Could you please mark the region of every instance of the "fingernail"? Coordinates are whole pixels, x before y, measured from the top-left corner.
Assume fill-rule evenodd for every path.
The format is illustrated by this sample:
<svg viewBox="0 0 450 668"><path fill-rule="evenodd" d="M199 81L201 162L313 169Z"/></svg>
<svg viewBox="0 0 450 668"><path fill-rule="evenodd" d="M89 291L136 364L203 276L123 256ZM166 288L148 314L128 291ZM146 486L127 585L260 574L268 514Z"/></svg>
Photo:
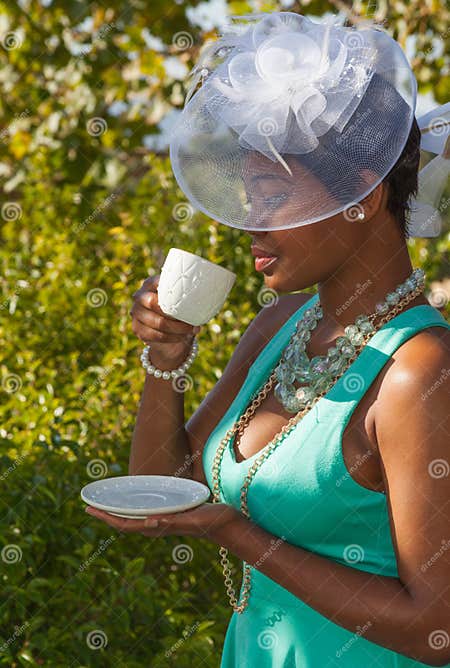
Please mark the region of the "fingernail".
<svg viewBox="0 0 450 668"><path fill-rule="evenodd" d="M158 520L146 519L145 524L146 527L150 528L154 528L158 526Z"/></svg>
<svg viewBox="0 0 450 668"><path fill-rule="evenodd" d="M196 333L200 332L201 328L200 326L195 326L193 330Z"/></svg>

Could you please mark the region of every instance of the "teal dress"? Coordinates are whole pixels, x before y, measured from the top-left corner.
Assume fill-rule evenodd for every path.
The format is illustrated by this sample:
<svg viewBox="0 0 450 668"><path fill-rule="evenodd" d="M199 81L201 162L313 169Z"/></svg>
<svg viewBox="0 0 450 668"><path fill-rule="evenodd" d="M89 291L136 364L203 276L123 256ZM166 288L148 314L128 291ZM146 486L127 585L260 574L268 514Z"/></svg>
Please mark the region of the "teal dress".
<svg viewBox="0 0 450 668"><path fill-rule="evenodd" d="M431 326L450 327L440 312L430 305L418 305L400 313L375 332L369 342L328 393L316 403L258 470L249 488L248 505L251 519L274 536L274 550L279 536L288 542L346 566L385 576L398 577L397 564L391 536L386 494L363 487L351 477L345 465L341 448L344 429L358 403L397 348L417 332ZM233 612L226 632L220 668L407 668L427 666L366 639L363 615L360 627L353 633L331 621L254 567L251 567L251 588L247 609L242 613ZM286 346L304 309L312 306L318 299L317 292L288 319L261 352L249 369L247 376L235 399L206 442L202 458L205 474L211 491L213 458L220 441L267 380ZM224 452L221 473L221 500L240 509L240 489L248 469L259 453L237 463L230 445Z"/></svg>

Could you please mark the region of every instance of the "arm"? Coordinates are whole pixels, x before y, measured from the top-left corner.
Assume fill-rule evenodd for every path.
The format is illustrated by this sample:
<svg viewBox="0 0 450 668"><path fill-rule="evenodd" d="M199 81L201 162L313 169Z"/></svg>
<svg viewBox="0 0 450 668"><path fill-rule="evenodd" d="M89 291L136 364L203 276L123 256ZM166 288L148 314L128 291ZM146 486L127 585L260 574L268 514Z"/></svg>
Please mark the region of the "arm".
<svg viewBox="0 0 450 668"><path fill-rule="evenodd" d="M223 546L282 586L336 624L352 632L359 627L364 627L364 636L370 641L431 666L446 666L450 660L450 585L450 541L447 537L450 517L448 470L448 392L445 384L448 380L450 332L440 330L439 337L423 331L412 338L413 345L403 346L394 355L394 360L383 379L376 403L375 423L385 485L388 495L393 542L396 553L399 578L386 577L343 565L323 556L284 542L246 518L235 508L226 504L206 503L188 511L136 520L117 518L97 509L87 510L120 531L140 532L147 536L186 535L201 537Z"/></svg>
<svg viewBox="0 0 450 668"><path fill-rule="evenodd" d="M175 390L177 386L168 381L145 373L145 382L134 428L129 460L129 475L149 474L154 475L178 475L182 477L192 477L192 466L187 435L184 428L184 392ZM175 361L166 368L177 368L184 360ZM163 364L158 366L163 369Z"/></svg>
<svg viewBox="0 0 450 668"><path fill-rule="evenodd" d="M376 407L376 430L391 512L391 528L396 548L399 578L380 576L340 564L319 555L281 541L278 548L274 550L273 535L242 516L212 532L212 539L252 565L256 563L259 570L329 619L353 633L358 626L366 628L364 638L429 665L442 666L450 662L450 495L448 471L448 449L450 426L448 420L448 391L442 371L449 368L450 333L445 330L441 342L429 333L422 332L416 335L407 355L400 354L385 376ZM435 388L423 399L423 392Z"/></svg>
<svg viewBox="0 0 450 668"><path fill-rule="evenodd" d="M171 382L147 374L133 434L129 463L129 474L176 475L197 480L206 484L202 463L202 451L208 436L227 410L240 388L254 359L282 324L310 295L301 293L294 295L282 295L274 306L262 308L248 326L235 349L221 377L186 424L184 413L184 392L175 390ZM181 360L173 360L168 364L156 364L161 369L174 368L184 361L186 353Z"/></svg>

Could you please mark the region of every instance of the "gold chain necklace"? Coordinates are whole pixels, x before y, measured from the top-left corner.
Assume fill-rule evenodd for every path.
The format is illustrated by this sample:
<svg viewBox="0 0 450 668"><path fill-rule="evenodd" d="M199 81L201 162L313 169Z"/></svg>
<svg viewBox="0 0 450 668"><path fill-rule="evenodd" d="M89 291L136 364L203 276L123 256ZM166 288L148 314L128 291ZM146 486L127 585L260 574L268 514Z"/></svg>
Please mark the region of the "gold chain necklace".
<svg viewBox="0 0 450 668"><path fill-rule="evenodd" d="M375 330L375 332L365 333L362 343L354 346L356 351L348 360L345 368L334 378L332 383L328 388L317 394L315 398L288 421L269 443L261 449L260 454L251 465L241 488L240 500L241 504L240 511L246 518L250 519L247 501L249 486L255 474L262 464L272 453L302 418L331 388L346 371L362 349L377 330L394 317L413 299L423 291L424 287L423 282L406 295L375 325L374 321L381 316L377 312L370 314L368 318ZM213 482L213 503L220 503L220 472L223 455L226 448L236 433L242 434L257 409L276 383L275 371L272 372L269 378L238 421L229 429L217 448L212 468ZM227 548L220 546L219 551L227 593L231 604L235 612L242 613L248 605L251 583L251 566L244 562L243 587L242 600L239 604L233 584L231 568Z"/></svg>

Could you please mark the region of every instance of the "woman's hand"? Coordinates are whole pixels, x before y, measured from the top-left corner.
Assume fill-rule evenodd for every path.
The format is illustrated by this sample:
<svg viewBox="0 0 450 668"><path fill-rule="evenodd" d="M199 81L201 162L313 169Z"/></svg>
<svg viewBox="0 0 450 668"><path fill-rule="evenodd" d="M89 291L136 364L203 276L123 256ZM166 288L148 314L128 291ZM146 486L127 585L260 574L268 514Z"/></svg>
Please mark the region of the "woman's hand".
<svg viewBox="0 0 450 668"><path fill-rule="evenodd" d="M145 343L151 345L150 356L152 362L159 368L163 369L176 367L180 363L184 362L191 349L192 341L196 333L200 331L200 326L194 326L174 318L164 313L159 305L157 291L160 275L143 280L142 287L133 294L133 305L130 311L132 318L132 331Z"/></svg>
<svg viewBox="0 0 450 668"><path fill-rule="evenodd" d="M193 536L199 538L206 538L220 544L219 536L223 535L223 531L227 524L231 523L238 519L242 519L243 515L233 506L222 503L211 503L207 502L192 509L176 513L156 514L144 519L128 519L115 516L88 505L85 510L90 514L122 532L140 533L150 537L158 537L171 535L184 536Z"/></svg>

